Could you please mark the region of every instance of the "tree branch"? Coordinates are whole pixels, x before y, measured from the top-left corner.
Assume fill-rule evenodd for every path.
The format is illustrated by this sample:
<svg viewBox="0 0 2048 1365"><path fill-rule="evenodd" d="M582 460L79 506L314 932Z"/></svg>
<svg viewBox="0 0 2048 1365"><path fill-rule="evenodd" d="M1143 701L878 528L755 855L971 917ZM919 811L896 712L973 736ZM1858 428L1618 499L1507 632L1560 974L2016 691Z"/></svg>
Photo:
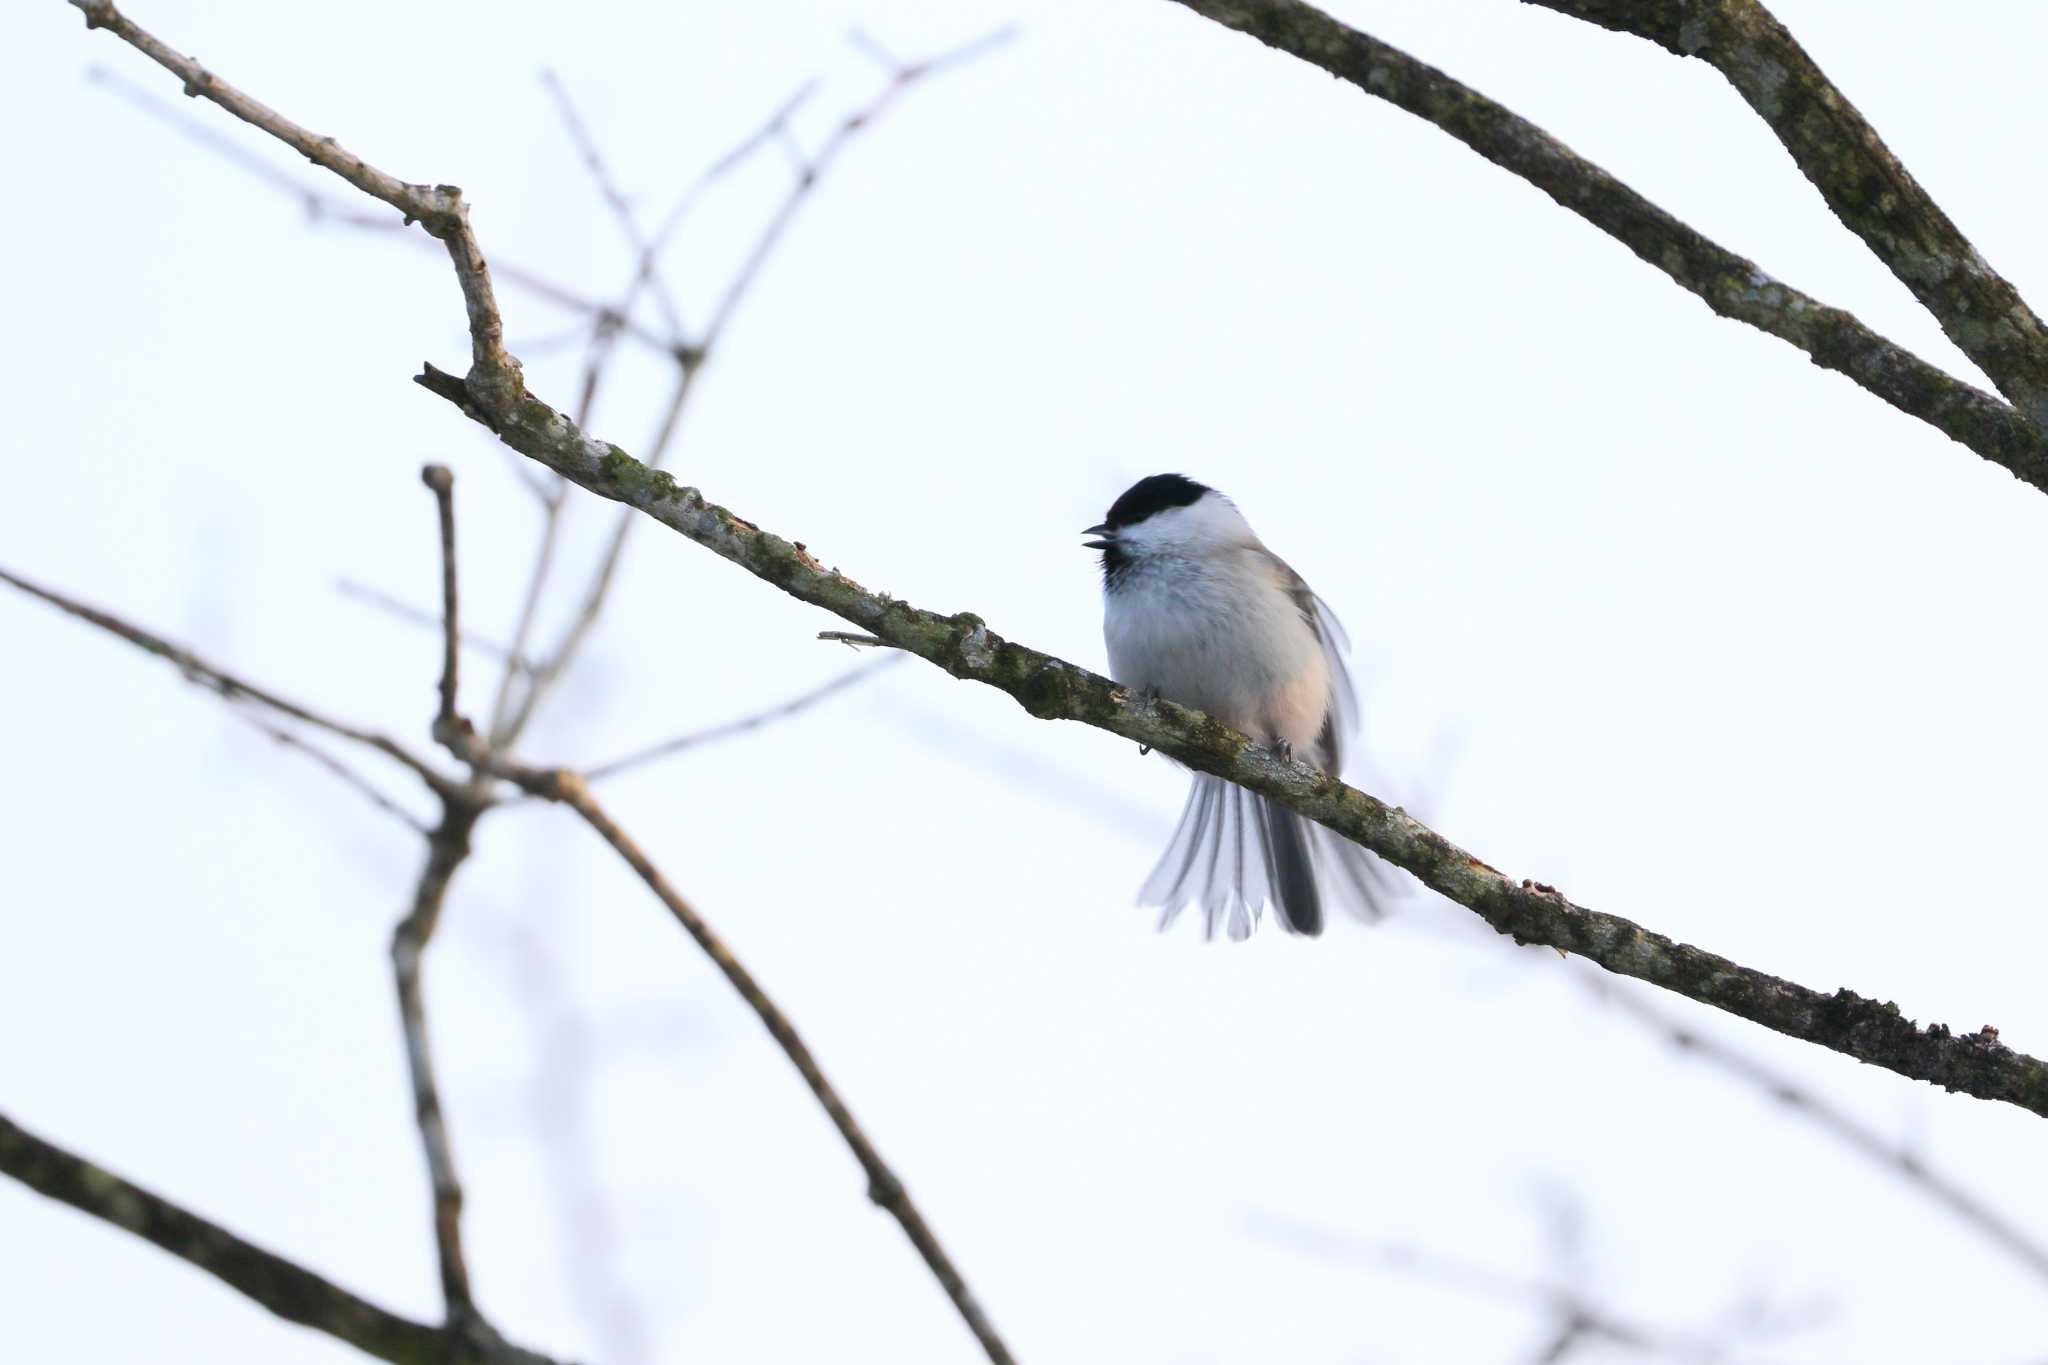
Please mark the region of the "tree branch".
<svg viewBox="0 0 2048 1365"><path fill-rule="evenodd" d="M901 659L900 653L863 662L806 691L767 708L736 719L680 735L583 770L585 781L595 782L681 752L759 729L763 726L800 713L864 681Z"/></svg>
<svg viewBox="0 0 2048 1365"><path fill-rule="evenodd" d="M1588 973L1586 982L1602 1002L1620 1009L1669 1041L1680 1052L1710 1062L1806 1118L1873 1163L1895 1175L2021 1263L2037 1277L2048 1278L2048 1248L1997 1209L1948 1179L1902 1146L1879 1135L1859 1119L1758 1060L1681 1023L1638 997L1633 990Z"/></svg>
<svg viewBox="0 0 2048 1365"><path fill-rule="evenodd" d="M1302 763L1283 759L1201 713L1135 695L1076 665L1002 639L970 612L946 618L865 588L837 570L827 570L804 546L765 532L608 443L599 442L523 388L508 392L506 371L459 379L429 365L416 381L493 431L502 441L590 491L633 507L779 588L959 677L996 687L1038 718L1076 720L1165 752L1193 769L1220 776L1270 798L1372 850L1521 943L1543 943L1778 1031L1907 1076L2048 1116L2048 1063L2005 1047L1990 1031L1956 1037L1942 1024L1920 1029L1893 1005L1841 990L1826 994L1672 940L1620 917L1577 906L1548 885L1508 877L1401 811ZM1449 78L1295 0L1232 4L1179 0L1283 47L1292 41L1311 60L1405 107L1436 111L1436 120L1504 164L1526 162L1532 179L1566 201L1575 187L1593 194L1605 182L1609 201L1633 221L1691 232L1527 124ZM493 315L487 335L503 332Z"/></svg>
<svg viewBox="0 0 2048 1365"><path fill-rule="evenodd" d="M917 655L964 680L984 683L1009 695L1035 717L1079 721L1167 753L1189 767L1229 779L1315 820L1382 856L1520 943L1543 943L1795 1037L1911 1077L2048 1116L2048 1065L1981 1034L1954 1036L1942 1024L1919 1029L1894 1006L1844 990L1824 994L1673 940L1618 916L1579 907L1548 886L1510 878L1401 811L1300 762L1285 760L1204 714L1133 694L1076 665L1002 639L970 612L944 617L866 588L835 569L828 570L803 546L761 530L659 470L650 470L616 446L597 442L531 394L503 415L484 412L460 379L429 366L416 381L490 428L503 440L593 493L629 505L797 598L831 612L885 643Z"/></svg>
<svg viewBox="0 0 2048 1365"><path fill-rule="evenodd" d="M215 667L184 648L89 605L0 569L0 580L171 663L187 678L231 701L249 701L329 733L375 749L410 769L437 795L445 796L459 788L459 784L389 737L326 716Z"/></svg>
<svg viewBox="0 0 2048 1365"><path fill-rule="evenodd" d="M1651 3L1617 3L1613 0L1525 0L1613 30L1645 38L1677 56L1699 58L1716 68L1774 133L1835 214L1928 309L1951 339L2037 427L2048 428L2048 331L2012 285L1990 266L1790 33L1758 0L1655 0Z"/></svg>
<svg viewBox="0 0 2048 1365"><path fill-rule="evenodd" d="M186 95L204 98L287 145L365 193L393 207L445 245L462 290L472 343L471 377L482 391L508 400L521 389L519 365L504 348L502 319L497 307L486 262L468 223L468 209L457 186L412 184L387 175L341 147L335 139L314 134L216 77L188 57L182 56L122 15L111 0L68 0L83 13L88 29L105 28L181 79Z"/></svg>
<svg viewBox="0 0 2048 1365"><path fill-rule="evenodd" d="M1522 178L1623 245L1723 316L1749 325L1802 349L1819 366L1842 374L1898 410L1930 425L2036 487L2048 492L2048 441L2029 416L1943 371L1867 327L1854 316L1790 287L1668 213L1529 122L1432 66L1340 22L1301 0L1174 0L1187 8L1327 72L1442 129L1489 161ZM1609 13L1638 7L1611 2L1598 7ZM1664 13L1673 0L1644 7Z"/></svg>
<svg viewBox="0 0 2048 1365"><path fill-rule="evenodd" d="M469 855L474 825L490 803L489 780L479 773L473 782L444 798L442 820L428 835L428 854L409 911L394 929L391 948L395 987L414 1098L415 1117L430 1181L435 1239L446 1314L451 1329L482 1329L484 1322L471 1292L460 1230L463 1198L431 1055L421 975L424 954L436 929L453 876ZM456 709L459 614L451 472L445 466L427 465L421 479L436 497L442 564L444 662L434 734L440 739L465 727Z"/></svg>
<svg viewBox="0 0 2048 1365"><path fill-rule="evenodd" d="M393 1365L442 1365L446 1362L489 1362L493 1365L550 1365L546 1357L505 1343L489 1334L462 1334L404 1319L357 1297L320 1276L240 1238L225 1229L25 1131L0 1114L0 1170L39 1193L130 1232L199 1268L283 1319L319 1331Z"/></svg>
<svg viewBox="0 0 2048 1365"><path fill-rule="evenodd" d="M1014 1360L990 1320L903 1185L857 1121L794 1026L725 943L597 801L582 776L565 769L541 769L495 756L465 722L449 729L443 740L458 758L518 786L531 795L570 807L623 859L706 954L761 1021L812 1092L868 1178L868 1198L895 1218L992 1363L1008 1365Z"/></svg>
<svg viewBox="0 0 2048 1365"><path fill-rule="evenodd" d="M445 466L431 463L422 469L422 481L436 496L442 560L442 630L444 641L443 669L439 685L439 705L435 725L452 723L457 713L457 701L460 640L454 521L452 495L453 473Z"/></svg>

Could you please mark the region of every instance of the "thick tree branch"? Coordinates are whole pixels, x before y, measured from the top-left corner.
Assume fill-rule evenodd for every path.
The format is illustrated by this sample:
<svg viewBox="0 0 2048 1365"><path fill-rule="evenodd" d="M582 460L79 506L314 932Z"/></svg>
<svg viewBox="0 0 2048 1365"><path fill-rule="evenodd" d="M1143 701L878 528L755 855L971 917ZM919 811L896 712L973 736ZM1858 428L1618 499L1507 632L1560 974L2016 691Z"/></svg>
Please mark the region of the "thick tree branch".
<svg viewBox="0 0 2048 1365"><path fill-rule="evenodd" d="M1647 3L1617 3L1613 0L1525 0L1611 29L1644 38L1681 57L1698 57L1717 69L1771 129L1841 222L1850 228L1935 317L1951 340L1983 370L2014 405L2048 430L2048 330L2013 286L1990 266L1784 26L1757 0L1651 0Z"/></svg>
<svg viewBox="0 0 2048 1365"><path fill-rule="evenodd" d="M492 1365L549 1365L546 1357L505 1343L489 1333L458 1333L399 1317L361 1299L320 1276L240 1238L225 1229L29 1133L0 1114L0 1171L46 1196L137 1235L211 1275L283 1319L325 1333L372 1356L399 1365L443 1365L454 1362L488 1362Z"/></svg>
<svg viewBox="0 0 2048 1365"><path fill-rule="evenodd" d="M1304 764L1284 760L1213 719L1162 700L1148 701L1083 668L1000 638L971 612L944 617L869 589L822 563L804 547L762 530L613 446L594 440L531 394L504 414L486 414L460 379L429 366L417 381L491 428L502 440L590 491L633 507L799 599L826 609L881 641L930 661L956 677L996 687L1038 718L1076 720L1165 752L1190 767L1227 778L1306 815L1379 854L1522 943L1543 943L1795 1037L1907 1076L2048 1116L2048 1064L2010 1049L1986 1034L1953 1035L1941 1024L1920 1029L1893 1005L1842 991L1822 993L1670 939L1625 919L1575 905L1552 888L1501 873L1405 813Z"/></svg>
<svg viewBox="0 0 2048 1365"><path fill-rule="evenodd" d="M1607 233L1721 315L1764 331L1805 351L1816 364L1842 374L1897 409L1930 425L2036 487L2048 491L2048 442L2029 416L1966 384L1875 332L1854 317L1793 288L1691 228L1526 120L1440 71L1298 0L1174 0L1189 9L1319 68L1442 129L1488 160L1533 184L1563 207Z"/></svg>

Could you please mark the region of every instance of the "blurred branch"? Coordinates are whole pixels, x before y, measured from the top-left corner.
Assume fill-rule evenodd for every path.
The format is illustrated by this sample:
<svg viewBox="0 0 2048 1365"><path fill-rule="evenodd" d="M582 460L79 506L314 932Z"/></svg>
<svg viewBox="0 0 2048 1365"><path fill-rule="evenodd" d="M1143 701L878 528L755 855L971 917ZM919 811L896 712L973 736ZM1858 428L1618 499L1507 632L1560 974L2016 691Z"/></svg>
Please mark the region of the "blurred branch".
<svg viewBox="0 0 2048 1365"><path fill-rule="evenodd" d="M459 784L389 737L325 716L211 665L184 648L89 605L0 569L0 580L175 665L187 680L208 688L227 700L255 703L290 718L376 750L411 770L438 796L456 790Z"/></svg>
<svg viewBox="0 0 2048 1365"><path fill-rule="evenodd" d="M863 663L838 674L819 685L765 709L717 725L690 732L584 769L585 781L596 782L691 749L750 732L781 719L792 717L868 679L903 658L899 653Z"/></svg>
<svg viewBox="0 0 2048 1365"><path fill-rule="evenodd" d="M1880 1167L1891 1172L2017 1260L2038 1277L2048 1278L2048 1248L1997 1210L1932 1169L1910 1150L1877 1134L1873 1129L1784 1073L1675 1020L1628 989L1592 973L1581 973L1585 983L1603 1003L1616 1008L1662 1036L1680 1052L1709 1062L1758 1089L1778 1103L1798 1113Z"/></svg>
<svg viewBox="0 0 2048 1365"><path fill-rule="evenodd" d="M1869 328L1856 318L1779 281L1657 206L1534 125L1432 66L1339 21L1301 0L1174 0L1199 15L1254 37L1435 125L1488 160L1523 179L1616 240L1723 316L1750 325L1804 350L1816 364L1842 374L1898 410L1932 426L2036 487L2048 492L2048 440L2027 414L1953 377ZM1584 6L1610 16L1638 13L1672 16L1682 7L1673 0L1648 0L1641 4L1595 3ZM1974 356L1993 347L2032 348L1987 335L1979 345L1962 347ZM1923 284L1944 297L1958 285ZM2037 392L2030 382L2022 391L2032 403ZM1939 260L1927 262L1930 272L1947 269Z"/></svg>
<svg viewBox="0 0 2048 1365"><path fill-rule="evenodd" d="M599 192L638 259L648 261L654 253L654 244L641 229L636 212L616 183L596 141L556 72L545 69L540 78L555 102L566 129ZM680 343L684 329L680 314L665 284L657 273L650 271L647 280L673 341ZM621 316L628 314L629 306L621 306L617 311Z"/></svg>
<svg viewBox="0 0 2048 1365"><path fill-rule="evenodd" d="M1730 1348L1722 1342L1650 1327L1603 1310L1579 1289L1564 1281L1518 1276L1472 1260L1403 1242L1371 1239L1316 1223L1262 1211L1245 1218L1245 1231L1267 1244L1322 1261L1341 1262L1425 1282L1474 1299L1530 1308L1552 1317L1555 1325L1536 1361L1557 1361L1582 1344L1597 1342L1647 1356L1697 1362L1725 1361Z"/></svg>
<svg viewBox="0 0 2048 1365"><path fill-rule="evenodd" d="M569 806L591 826L635 872L697 943L762 1022L813 1093L869 1178L869 1198L898 1222L992 1362L1010 1365L1011 1355L899 1179L880 1156L792 1024L720 938L598 803L581 776L565 769L543 770L495 754L464 718L446 714L435 723L435 738L480 776L504 778L533 796ZM443 1252L444 1279L461 1268L455 1221L461 1200L448 1159L445 1135L429 1132L427 1116L432 1093L431 1071L426 1062L424 1024L415 1027L418 1006L416 976L406 1032L415 1057L415 1083L420 1089L421 1123L435 1177L437 1212L442 1212L443 1177L454 1208L436 1221ZM453 537L446 532L452 489L445 479L433 485L443 508L443 550L452 558L443 580L453 581ZM454 589L447 589L449 656L455 651ZM463 830L456 858L467 852L467 829ZM451 1323L455 1320L457 1298L450 1287Z"/></svg>
<svg viewBox="0 0 2048 1365"><path fill-rule="evenodd" d="M384 793L360 773L320 747L265 719L256 711L232 705L229 712L256 728L281 746L296 750L360 793L379 809L396 818L423 836L429 832L427 825Z"/></svg>
<svg viewBox="0 0 2048 1365"><path fill-rule="evenodd" d="M490 1365L549 1365L547 1357L507 1344L488 1332L458 1333L401 1318L357 1297L320 1276L240 1238L225 1229L25 1131L0 1114L0 1171L42 1194L131 1233L194 1265L283 1319L319 1331L393 1365L440 1365L444 1362L484 1362Z"/></svg>
<svg viewBox="0 0 2048 1365"><path fill-rule="evenodd" d="M439 634L443 628L440 614L427 612L375 587L347 577L340 577L335 580L335 589L342 594L374 607L393 617L417 625L429 627ZM461 642L463 647L500 661L509 660L510 652L504 645L480 636L471 630L465 629Z"/></svg>
<svg viewBox="0 0 2048 1365"><path fill-rule="evenodd" d="M1612 0L1526 0L1616 31L1643 37L1679 57L1697 57L1716 68L1774 133L1837 218L1853 231L1935 318L1948 336L2038 428L2048 428L2048 331L2010 283L1993 269L1777 18L1756 0L1699 0L1617 4Z"/></svg>
<svg viewBox="0 0 2048 1365"><path fill-rule="evenodd" d="M924 60L895 66L880 93L839 121L814 154L800 162L791 183L724 288L703 331L689 344L674 348L680 371L644 461L654 468L664 465L680 419L699 375L764 266L824 176L858 134L870 126L910 87L929 76L950 70L1010 40L1010 29L1000 29ZM572 665L607 603L625 547L637 518L622 514L587 586L581 604L557 645L524 679L524 690L515 708L506 705L515 678L507 673L487 734L494 748L516 745L541 700ZM655 279L655 257L701 192L771 136L786 132L789 114L810 92L806 85L777 111L770 121L699 176L648 243L618 311L626 313L643 283ZM551 510L514 649L524 653L528 628L551 562L557 503ZM578 405L577 426L586 424L605 351L601 340L596 342Z"/></svg>
<svg viewBox="0 0 2048 1365"><path fill-rule="evenodd" d="M759 1018L810 1089L868 1177L868 1198L895 1218L991 1361L1005 1365L1013 1359L989 1319L904 1187L858 1123L791 1022L697 911L685 900L633 840L608 816L579 775L566 769L540 769L493 757L469 734L455 737L450 751L538 797L570 807L621 857L700 947Z"/></svg>

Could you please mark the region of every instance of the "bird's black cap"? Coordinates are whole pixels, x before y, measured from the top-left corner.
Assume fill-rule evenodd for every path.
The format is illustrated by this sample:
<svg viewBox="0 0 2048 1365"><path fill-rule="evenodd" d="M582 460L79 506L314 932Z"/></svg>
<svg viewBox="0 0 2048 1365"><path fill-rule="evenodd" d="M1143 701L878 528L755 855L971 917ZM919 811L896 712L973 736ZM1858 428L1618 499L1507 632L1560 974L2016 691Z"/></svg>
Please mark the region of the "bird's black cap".
<svg viewBox="0 0 2048 1365"><path fill-rule="evenodd" d="M1134 525L1164 510L1190 505L1211 489L1176 472L1149 476L1134 484L1114 501L1102 525L1112 530Z"/></svg>

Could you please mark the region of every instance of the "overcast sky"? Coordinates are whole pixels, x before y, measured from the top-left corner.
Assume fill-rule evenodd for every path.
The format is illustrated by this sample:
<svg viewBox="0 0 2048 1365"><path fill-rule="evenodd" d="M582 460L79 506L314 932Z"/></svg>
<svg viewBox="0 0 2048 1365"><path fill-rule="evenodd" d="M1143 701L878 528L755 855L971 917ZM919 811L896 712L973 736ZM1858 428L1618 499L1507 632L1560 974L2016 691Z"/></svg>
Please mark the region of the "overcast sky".
<svg viewBox="0 0 2048 1365"><path fill-rule="evenodd" d="M1764 335L1718 319L1616 244L1424 123L1160 0L278 5L132 0L129 15L248 91L398 176L463 185L486 253L610 297L631 260L536 77L557 70L648 215L808 76L825 77L797 129L810 146L878 84L848 27L918 56L1014 20L1016 42L909 92L832 167L706 370L675 449L679 477L872 586L1101 668L1097 573L1077 534L1137 475L1177 469L1225 490L1345 618L1368 693L1360 779L1504 870L1759 968L2048 1051L2043 880L2048 501ZM1415 895L1391 924L1207 945L1192 917L1161 936L1131 898L1170 831L1186 779L1162 759L907 661L795 720L617 781L608 800L794 1018L1024 1361L1421 1362L1531 1359L1551 1326L1541 1314L1278 1241L1295 1222L1577 1285L1606 1311L1685 1335L1760 1297L1805 1325L1738 1354L1784 1361L2017 1361L2048 1335L2048 1284L1838 1142L1600 1005L1554 952L1513 950L1454 905ZM340 576L427 603L438 571L423 461L454 466L470 623L508 631L538 522L503 453L409 376L467 360L459 296L444 260L397 236L307 224L296 203L88 76L104 66L309 187L351 193L207 105L56 0L7 6L6 423L0 564L125 613L258 680L425 743L438 641L336 592ZM139 652L15 594L1 595L0 1112L398 1311L440 1309L385 947L422 858L418 837ZM595 1361L971 1360L975 1347L760 1024L624 869L559 810L493 814L455 888L428 981L482 1307L519 1342ZM1708 66L1508 0L1391 0L1335 10L1503 101L1713 237L1973 382L1984 382L1814 194L1763 125ZM1781 0L1775 9L1999 270L2048 302L2034 171L2048 156L2037 94L2048 12L2014 0L1966 7ZM838 623L650 526L580 672L535 726L529 757L580 764L753 710L855 662L813 635ZM352 1360L127 1235L0 1181L0 1333L20 1360ZM1909 1082L1667 998L1673 1014L1786 1070L2048 1238L2040 1118ZM772 152L724 183L667 260L684 314L701 320L789 176ZM575 316L501 283L510 336L537 394L571 405ZM668 374L633 353L592 421L601 437L644 448ZM579 495L567 554L586 565L611 519Z"/></svg>

